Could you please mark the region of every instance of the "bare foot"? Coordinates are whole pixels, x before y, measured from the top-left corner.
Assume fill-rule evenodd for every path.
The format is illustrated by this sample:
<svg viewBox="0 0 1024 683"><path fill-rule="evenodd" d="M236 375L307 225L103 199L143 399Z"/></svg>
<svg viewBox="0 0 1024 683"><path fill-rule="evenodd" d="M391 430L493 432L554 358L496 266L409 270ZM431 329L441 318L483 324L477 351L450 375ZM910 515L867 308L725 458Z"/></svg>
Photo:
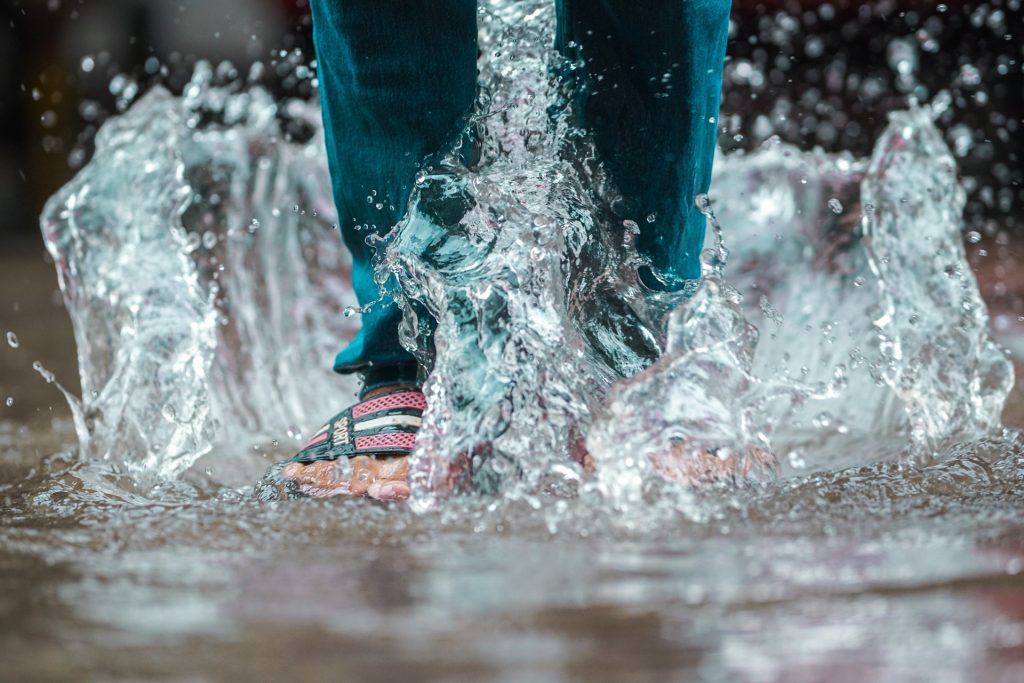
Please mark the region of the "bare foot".
<svg viewBox="0 0 1024 683"><path fill-rule="evenodd" d="M741 456L733 453L725 454L714 453L708 450L694 447L683 441L674 441L667 456L651 460L654 470L665 479L689 486L699 486L715 482L732 480L749 474L755 466L768 470L774 469L774 460L770 453L763 449L754 447Z"/></svg>
<svg viewBox="0 0 1024 683"><path fill-rule="evenodd" d="M667 480L689 486L698 486L714 482L734 479L738 476L746 476L756 467L771 471L776 467L773 455L763 449L754 447L749 450L746 457L739 458L734 454L724 456L706 449L696 448L681 440L674 440L668 454L651 459L652 467L657 474ZM596 464L581 438L571 446L571 459L581 466L586 473L594 473Z"/></svg>
<svg viewBox="0 0 1024 683"><path fill-rule="evenodd" d="M347 460L321 461L307 464L289 463L280 470L280 477L304 495L320 498L325 498L342 495L365 496L384 501L401 501L409 497L407 456L357 456Z"/></svg>

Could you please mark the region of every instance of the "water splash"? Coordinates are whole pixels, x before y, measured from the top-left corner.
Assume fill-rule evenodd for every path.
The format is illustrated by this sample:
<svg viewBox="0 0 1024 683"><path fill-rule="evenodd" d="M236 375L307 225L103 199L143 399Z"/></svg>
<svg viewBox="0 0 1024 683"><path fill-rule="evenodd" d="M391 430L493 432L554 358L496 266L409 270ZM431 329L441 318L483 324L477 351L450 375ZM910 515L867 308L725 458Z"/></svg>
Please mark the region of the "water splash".
<svg viewBox="0 0 1024 683"><path fill-rule="evenodd" d="M720 159L714 187L734 248L723 280L711 272L696 296L670 316L668 346L652 369L616 387L599 426L591 435L591 448L611 463L629 454L618 469L654 469L683 480L727 478L772 464L763 454L776 453L783 474L837 468L896 457L927 463L956 443L996 432L1003 405L1013 383L1012 366L990 337L985 306L966 263L960 232L963 191L957 184L952 156L933 125L929 108L895 113L869 161L797 150L777 143L751 155L734 154ZM640 475L634 475L630 497L637 498ZM760 336L747 321L763 321Z"/></svg>
<svg viewBox="0 0 1024 683"><path fill-rule="evenodd" d="M657 317L649 313L655 298L644 296L636 276L637 259L631 248L636 226L611 225L595 188L602 183L581 173L590 160L588 142L570 127L565 116L550 119L546 110L558 102L559 86L547 77L561 58L550 48L553 13L543 5L493 3L482 19L482 81L491 84L475 123L481 161L473 171L465 168L454 153L446 164L419 179L407 216L389 242L381 276L393 273L401 286L400 302L406 313L405 340L434 371L425 388L430 406L418 443L414 482L423 490L461 484L479 490L529 491L577 477L567 473L570 456L583 460L583 436L610 383L644 368L658 353ZM500 58L510 46L516 46L516 60ZM451 469L460 471L462 481L452 481Z"/></svg>
<svg viewBox="0 0 1024 683"><path fill-rule="evenodd" d="M568 454L582 460L582 433L601 479L599 490L619 500L639 500L647 483L665 476L686 482L773 471L778 453L784 473L904 456L926 460L951 442L991 432L1013 380L1010 365L989 338L986 311L965 264L959 233L964 197L955 179L955 165L926 108L895 114L870 161L801 151L774 143L757 153L720 158L714 188L734 251L730 261L708 204L710 243L703 284L663 322L659 313L671 308L631 277L638 260L629 248L631 231L610 221L601 208L601 180L585 175L588 164L566 160L564 140L583 135L538 118L535 113L558 103L553 86L526 74L543 74L559 58L544 47L550 20L540 9L525 17L509 8L485 18L484 30L495 34L484 76L501 95L501 119L486 118L481 168L468 172L453 158L447 173L427 177L414 194L409 218L397 227L385 266L399 277L410 321L438 320L433 350L425 327L412 326L406 339L434 369L428 387L431 403L418 449L420 490L442 488L455 471L486 472L493 487L492 462L524 491L535 491L558 477ZM437 197L456 198L461 208L447 225L432 207ZM513 65L497 57L506 45L521 46ZM759 342L758 313L764 314L772 334Z"/></svg>
<svg viewBox="0 0 1024 683"><path fill-rule="evenodd" d="M467 168L459 152L418 178L407 217L379 246L381 283L394 274L400 283L404 341L433 371L425 388L430 405L413 462L418 507L430 507L438 490L485 490L539 505L538 493L596 492L624 505L649 498L665 478L691 481L829 468L899 456L927 459L946 444L991 433L1013 379L1009 365L987 335L987 316L958 240L963 199L950 155L925 108L896 114L869 162L770 143L757 153L725 155L717 161L713 206L703 198L711 232L704 280L676 295L649 292L636 278L635 225L614 222L605 207L614 190L604 179L585 134L570 125L559 86L547 77L560 58L550 47L554 14L545 2L507 3L483 3L480 70L484 91L473 125L480 161ZM334 230L318 109L307 102L275 103L259 88L214 86L209 68L201 66L181 99L156 89L102 129L93 161L47 205L42 224L77 335L86 420L79 436L86 456L120 461L134 472L176 477L203 454L246 451L256 441L286 434L297 444L302 432L348 401L354 387L329 372L329 358L356 327L347 258ZM299 122L310 137L301 143L282 135L282 119Z"/></svg>
<svg viewBox="0 0 1024 683"><path fill-rule="evenodd" d="M355 388L331 374L327 366L336 346L355 332L340 310L355 300L347 284L348 258L336 237L325 174L308 170L325 168L320 137L302 144L283 142L278 120L279 108L264 91L212 87L212 70L201 64L182 99L155 88L125 114L106 123L97 138L96 153L86 168L48 202L41 221L45 240L56 261L60 283L75 330L87 428L79 435L85 455L124 464L132 473L175 477L218 443L233 443L236 451L311 423ZM288 117L317 122L316 106L292 101L286 105Z"/></svg>

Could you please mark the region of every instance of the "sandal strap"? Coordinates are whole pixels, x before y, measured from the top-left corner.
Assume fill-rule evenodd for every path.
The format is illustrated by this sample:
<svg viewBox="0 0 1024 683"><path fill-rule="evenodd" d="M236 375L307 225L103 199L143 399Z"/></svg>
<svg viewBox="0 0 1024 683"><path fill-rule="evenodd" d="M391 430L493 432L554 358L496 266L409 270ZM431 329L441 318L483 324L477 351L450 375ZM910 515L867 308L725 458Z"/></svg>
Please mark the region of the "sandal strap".
<svg viewBox="0 0 1024 683"><path fill-rule="evenodd" d="M425 397L419 389L400 388L355 404L338 414L317 431L297 455L292 458L293 462L307 463L363 455L408 455L412 451L426 405Z"/></svg>

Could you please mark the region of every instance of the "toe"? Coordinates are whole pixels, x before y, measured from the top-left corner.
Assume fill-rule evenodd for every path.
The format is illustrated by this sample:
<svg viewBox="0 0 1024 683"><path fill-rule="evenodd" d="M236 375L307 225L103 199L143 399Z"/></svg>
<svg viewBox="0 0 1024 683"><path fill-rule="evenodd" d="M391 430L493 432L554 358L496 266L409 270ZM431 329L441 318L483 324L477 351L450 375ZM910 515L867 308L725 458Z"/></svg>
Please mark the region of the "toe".
<svg viewBox="0 0 1024 683"><path fill-rule="evenodd" d="M411 493L407 482L408 474L407 457L381 457L372 460L373 476L365 495L378 500L398 501L407 499Z"/></svg>
<svg viewBox="0 0 1024 683"><path fill-rule="evenodd" d="M378 500L385 501L394 502L406 500L410 494L410 490L408 486L405 482L396 480L383 480L374 482L370 487L367 493L370 497Z"/></svg>

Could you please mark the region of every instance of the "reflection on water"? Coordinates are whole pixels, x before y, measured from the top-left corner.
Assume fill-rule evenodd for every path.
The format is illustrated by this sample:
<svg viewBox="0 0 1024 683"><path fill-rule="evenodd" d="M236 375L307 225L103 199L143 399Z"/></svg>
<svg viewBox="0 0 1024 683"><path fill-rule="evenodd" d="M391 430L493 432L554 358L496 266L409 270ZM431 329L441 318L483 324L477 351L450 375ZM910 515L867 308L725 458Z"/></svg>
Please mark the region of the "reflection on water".
<svg viewBox="0 0 1024 683"><path fill-rule="evenodd" d="M1016 680L1024 676L1024 464L1019 437L998 424L1013 372L989 336L987 314L958 238L963 201L951 155L932 123L942 104L896 113L869 160L802 151L772 142L756 153L720 157L710 204L705 276L681 297L648 293L636 280L631 228L610 220L605 187L586 175L590 144L562 118L549 119L551 11L544 3L493 2L481 14L481 78L490 85L474 125L482 162L470 171L456 157L420 177L408 217L380 246L380 274L402 282L406 340L435 370L426 389L431 403L417 456L415 505L391 507L360 501L267 503L252 499L250 482L355 390L322 363L355 328L346 256L334 231L317 109L308 103L276 104L258 88L214 84L215 73L201 67L182 98L156 89L101 131L94 160L50 202L42 222L76 332L84 397L72 405L78 422L45 433L3 424L0 547L3 674L15 680L82 680L310 678L469 680L695 679L710 680ZM471 490L444 497L430 488L440 470L467 452L475 455ZM684 466L705 456L718 465L710 484L690 489L664 479L701 479ZM281 136L280 119L305 127L305 142ZM594 476L572 463L586 447L597 462ZM431 338L424 312L439 320Z"/></svg>
<svg viewBox="0 0 1024 683"><path fill-rule="evenodd" d="M392 680L398 675L430 680L636 680L636 676L744 680L1017 680L1024 650L1024 546L1020 543L1023 482L1019 443L992 444L930 468L879 466L812 476L806 480L704 494L716 511L705 523L663 514L657 525L631 531L613 523L612 515L578 500L566 502L567 526L552 534L545 516L522 503L495 506L490 500L461 501L458 515L425 514L354 501L263 504L226 491L206 500L121 500L82 488L96 476L59 460L30 475L31 457L16 472L21 482L2 491L9 502L0 555L0 582L20 588L4 597L4 670L12 681L42 671L44 680L247 679L252 676Z"/></svg>

